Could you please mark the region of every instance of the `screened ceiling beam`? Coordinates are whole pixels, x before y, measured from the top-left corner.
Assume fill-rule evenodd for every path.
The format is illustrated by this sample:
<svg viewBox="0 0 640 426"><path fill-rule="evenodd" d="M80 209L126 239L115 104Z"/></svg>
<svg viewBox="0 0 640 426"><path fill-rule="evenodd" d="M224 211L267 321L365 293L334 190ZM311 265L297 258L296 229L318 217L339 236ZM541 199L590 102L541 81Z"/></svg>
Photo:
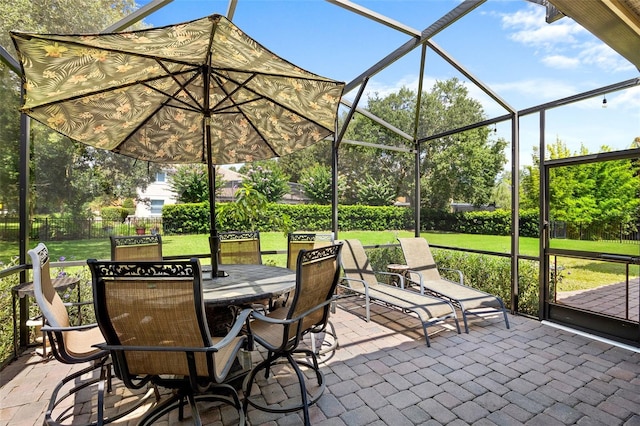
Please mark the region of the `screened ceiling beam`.
<svg viewBox="0 0 640 426"><path fill-rule="evenodd" d="M515 113L516 109L509 105L506 100L503 99L490 88L478 79L461 64L458 62L446 52L438 46L435 42L428 40L427 45L439 55L444 60L470 80L486 94L505 109L510 112Z"/></svg>
<svg viewBox="0 0 640 426"><path fill-rule="evenodd" d="M405 139L413 142L413 137L409 135L405 132L388 123L370 112L362 108L356 107L356 111L365 116L384 127ZM353 107L352 102L344 98L341 102L349 107ZM347 124L345 122L345 127Z"/></svg>
<svg viewBox="0 0 640 426"><path fill-rule="evenodd" d="M362 16L394 29L410 36L415 37L421 37L421 32L378 13L359 5L347 0L325 0L327 1Z"/></svg>
<svg viewBox="0 0 640 426"><path fill-rule="evenodd" d="M2 46L0 46L0 57L5 64L15 73L19 76L22 76L22 71L19 62Z"/></svg>
<svg viewBox="0 0 640 426"><path fill-rule="evenodd" d="M227 8L226 17L231 21L233 21L233 16L234 16L237 3L237 0L229 0L229 3Z"/></svg>
<svg viewBox="0 0 640 426"><path fill-rule="evenodd" d="M539 112L540 111L554 108L577 102L597 96L609 93L634 87L640 85L640 78L633 78L628 80L627 80L603 87L568 97L525 109L520 111L518 115L523 116Z"/></svg>
<svg viewBox="0 0 640 426"><path fill-rule="evenodd" d="M342 143L349 145L361 146L374 148L384 150L395 151L405 153L415 154L417 151L414 149L407 148L387 145L358 141L348 140L343 140Z"/></svg>
<svg viewBox="0 0 640 426"><path fill-rule="evenodd" d="M345 87L344 93L348 93L356 87L360 85L365 78L370 78L393 63L424 43L436 34L452 24L485 2L487 0L465 0L437 21L428 27L422 32L420 37L415 37L408 41L398 48L350 82ZM335 4L340 5L340 3Z"/></svg>
<svg viewBox="0 0 640 426"><path fill-rule="evenodd" d="M102 33L109 33L121 31L140 21L149 15L173 1L174 0L152 0L151 2L133 12L124 18L103 30Z"/></svg>

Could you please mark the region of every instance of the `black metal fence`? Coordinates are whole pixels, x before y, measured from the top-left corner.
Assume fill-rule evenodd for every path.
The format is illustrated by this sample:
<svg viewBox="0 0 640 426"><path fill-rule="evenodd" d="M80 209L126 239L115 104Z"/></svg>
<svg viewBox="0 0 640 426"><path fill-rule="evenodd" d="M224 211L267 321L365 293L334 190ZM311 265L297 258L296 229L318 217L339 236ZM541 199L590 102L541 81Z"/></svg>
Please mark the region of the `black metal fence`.
<svg viewBox="0 0 640 426"><path fill-rule="evenodd" d="M608 241L624 243L640 243L640 232L637 226L633 227L628 224L594 225L571 224L566 222L558 221L552 221L550 228L550 237L555 238L588 241Z"/></svg>
<svg viewBox="0 0 640 426"><path fill-rule="evenodd" d="M36 218L29 222L29 239L41 241L57 241L91 239L102 239L114 235L128 235L156 233L163 233L162 217L156 218L131 218L124 221L113 221L92 219L80 220L75 220L68 218ZM19 237L18 217L0 217L0 240L9 241L17 241Z"/></svg>

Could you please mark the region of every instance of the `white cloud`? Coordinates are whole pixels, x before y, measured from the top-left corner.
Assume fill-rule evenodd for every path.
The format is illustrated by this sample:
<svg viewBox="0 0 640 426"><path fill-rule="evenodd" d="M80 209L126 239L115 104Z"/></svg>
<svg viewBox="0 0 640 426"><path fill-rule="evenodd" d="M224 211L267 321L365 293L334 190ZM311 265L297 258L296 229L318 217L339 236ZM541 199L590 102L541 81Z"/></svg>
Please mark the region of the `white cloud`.
<svg viewBox="0 0 640 426"><path fill-rule="evenodd" d="M545 8L538 5L528 5L525 9L520 10L513 14L505 14L501 16L502 23L502 27L509 31L513 31L509 37L513 40L526 45L549 48L561 44L571 44L577 41L576 37L585 32L583 28L572 20L566 19L554 22L553 24L547 24L545 20Z"/></svg>
<svg viewBox="0 0 640 426"><path fill-rule="evenodd" d="M552 68L563 69L572 69L577 68L580 64L580 60L577 58L573 58L562 55L550 55L546 56L542 59L542 63Z"/></svg>
<svg viewBox="0 0 640 426"><path fill-rule="evenodd" d="M608 46L604 44L599 44L591 42L593 43L585 43L582 47L582 51L579 53L581 62L587 65L595 65L601 69L611 72L627 72L636 68L628 61Z"/></svg>
<svg viewBox="0 0 640 426"><path fill-rule="evenodd" d="M597 39L580 25L571 19L566 17L547 25L545 19L545 7L530 4L525 8L512 14L504 14L500 16L503 29L511 33L507 36L515 42L538 49L543 64L549 68L560 69L575 69L581 66L596 66L607 73L622 72L627 72L634 69L634 66L607 45Z"/></svg>

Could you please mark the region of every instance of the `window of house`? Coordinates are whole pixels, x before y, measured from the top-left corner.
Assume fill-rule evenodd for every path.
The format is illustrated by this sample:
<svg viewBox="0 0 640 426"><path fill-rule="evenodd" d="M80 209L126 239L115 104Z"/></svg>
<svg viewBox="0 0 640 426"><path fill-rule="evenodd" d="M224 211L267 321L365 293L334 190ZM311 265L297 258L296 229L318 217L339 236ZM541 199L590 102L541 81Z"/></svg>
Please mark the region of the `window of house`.
<svg viewBox="0 0 640 426"><path fill-rule="evenodd" d="M164 172L157 172L156 175L156 182L165 182L166 180L166 173Z"/></svg>
<svg viewBox="0 0 640 426"><path fill-rule="evenodd" d="M162 213L162 208L164 204L164 200L151 200L150 205L150 211L151 215L161 215Z"/></svg>

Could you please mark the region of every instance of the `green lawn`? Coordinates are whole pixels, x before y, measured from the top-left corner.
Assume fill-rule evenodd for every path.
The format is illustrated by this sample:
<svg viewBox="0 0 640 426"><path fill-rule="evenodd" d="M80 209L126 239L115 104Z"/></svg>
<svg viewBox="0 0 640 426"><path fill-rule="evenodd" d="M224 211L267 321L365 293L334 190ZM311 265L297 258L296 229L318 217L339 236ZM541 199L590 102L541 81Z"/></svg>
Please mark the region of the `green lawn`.
<svg viewBox="0 0 640 426"><path fill-rule="evenodd" d="M509 236L480 235L430 232L422 234L430 243L436 245L479 250L502 253L509 253L511 244ZM54 241L46 243L54 260L64 257L68 260L83 260L89 258L106 259L110 257L110 247L108 238L100 240ZM192 235L163 236L163 253L168 256L190 254L209 254L208 234ZM610 242L564 240L552 240L552 248L558 248L624 254L636 256L640 253L640 247L636 244L625 244ZM364 245L389 244L397 244L396 237L413 237L413 231L349 231L338 234L340 239L354 238L362 241ZM287 240L285 234L278 232L262 232L261 237L261 247L263 251L286 251ZM520 238L520 255L538 256L539 244L537 238ZM7 265L13 256L18 254L18 244L0 241L0 261Z"/></svg>
<svg viewBox="0 0 640 426"><path fill-rule="evenodd" d="M564 291L587 288L623 281L625 277L624 265L590 261L570 258L561 258L557 260L563 269L559 290ZM478 235L432 232L421 234L433 245L463 248L503 253L510 253L510 238L506 236ZM91 240L47 242L52 260L56 261L63 257L67 260L84 260L88 258L108 259L110 255L109 239L102 240ZM165 256L190 255L207 255L209 251L208 235L163 236L163 252ZM607 242L564 240L552 240L552 247L557 248L624 254L636 256L640 253L640 247L636 244L626 244ZM340 239L356 238L362 241L364 245L393 244L397 243L396 237L412 237L414 232L408 231L351 231L338 234ZM278 232L263 232L261 236L261 250L286 252L287 241L285 234ZM538 238L520 238L520 255L538 256ZM13 256L17 255L17 243L0 242L0 260L7 264ZM280 266L286 266L286 254L263 255L263 262ZM638 267L633 266L630 271L632 277L638 275ZM201 260L205 264L211 261L206 257Z"/></svg>

